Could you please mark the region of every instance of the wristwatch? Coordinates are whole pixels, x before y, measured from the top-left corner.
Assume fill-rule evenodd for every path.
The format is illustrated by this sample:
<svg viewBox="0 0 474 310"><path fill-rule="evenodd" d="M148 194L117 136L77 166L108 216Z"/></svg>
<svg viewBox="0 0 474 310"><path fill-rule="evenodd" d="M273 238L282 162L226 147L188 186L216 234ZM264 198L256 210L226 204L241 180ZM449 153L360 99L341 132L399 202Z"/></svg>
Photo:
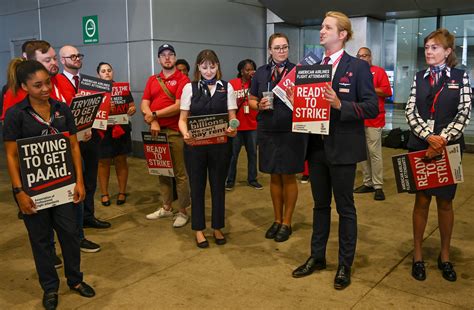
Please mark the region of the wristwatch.
<svg viewBox="0 0 474 310"><path fill-rule="evenodd" d="M16 195L23 191L23 188L21 187L13 187L12 189L14 194Z"/></svg>
<svg viewBox="0 0 474 310"><path fill-rule="evenodd" d="M155 111L153 111L152 114L155 120L156 118L157 120L157 112Z"/></svg>

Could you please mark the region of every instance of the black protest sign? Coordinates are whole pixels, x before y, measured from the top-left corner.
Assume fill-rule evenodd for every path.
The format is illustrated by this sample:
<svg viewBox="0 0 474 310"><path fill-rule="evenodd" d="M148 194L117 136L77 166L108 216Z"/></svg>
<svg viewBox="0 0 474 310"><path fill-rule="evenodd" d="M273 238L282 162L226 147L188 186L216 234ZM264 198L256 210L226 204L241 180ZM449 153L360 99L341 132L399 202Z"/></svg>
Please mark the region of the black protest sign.
<svg viewBox="0 0 474 310"><path fill-rule="evenodd" d="M104 93L95 94L79 97L73 98L70 108L72 113L74 117L75 124L78 131L77 136L78 136L78 140L82 141L83 136L86 131L91 128L93 124L102 101Z"/></svg>
<svg viewBox="0 0 474 310"><path fill-rule="evenodd" d="M76 177L72 159L71 148L69 138L62 134L57 134L21 139L17 140L17 144L22 182L23 189L34 201L38 209L42 209L64 204L72 201Z"/></svg>

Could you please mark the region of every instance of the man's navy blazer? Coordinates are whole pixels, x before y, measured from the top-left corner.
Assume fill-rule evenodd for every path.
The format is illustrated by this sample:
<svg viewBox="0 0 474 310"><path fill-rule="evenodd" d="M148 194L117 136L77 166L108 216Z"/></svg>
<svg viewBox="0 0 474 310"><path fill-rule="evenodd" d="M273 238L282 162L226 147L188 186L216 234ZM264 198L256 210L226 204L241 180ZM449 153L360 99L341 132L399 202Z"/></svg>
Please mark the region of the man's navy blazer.
<svg viewBox="0 0 474 310"><path fill-rule="evenodd" d="M345 51L338 65L332 81L332 87L338 96L341 102L341 109L337 110L331 107L330 116L330 122L329 135L325 136L311 134L308 149L309 154L314 151L320 149L324 149L326 157L330 164L352 164L366 160L367 155L364 125L364 119L369 119L374 118L379 114L378 101L374 88L372 75L368 62L350 56Z"/></svg>

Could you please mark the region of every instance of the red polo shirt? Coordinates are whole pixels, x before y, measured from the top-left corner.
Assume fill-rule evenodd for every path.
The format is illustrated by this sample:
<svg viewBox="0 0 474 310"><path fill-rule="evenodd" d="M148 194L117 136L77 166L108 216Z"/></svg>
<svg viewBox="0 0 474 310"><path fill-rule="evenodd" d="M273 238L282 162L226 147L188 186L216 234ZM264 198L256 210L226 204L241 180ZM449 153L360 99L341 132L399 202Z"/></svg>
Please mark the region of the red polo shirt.
<svg viewBox="0 0 474 310"><path fill-rule="evenodd" d="M182 91L185 85L190 82L189 78L183 74L177 69L173 74L166 79L162 72L158 75L154 75L149 78L145 87L142 99L150 101L150 111L158 111L174 104L175 104L175 100L171 99L162 88L157 79L159 75L167 88L177 99L181 98ZM161 128L169 128L178 131L179 112L175 115L170 117L158 118L158 121Z"/></svg>
<svg viewBox="0 0 474 310"><path fill-rule="evenodd" d="M376 66L371 66L370 69L372 73L373 77L374 88L381 88L384 93L390 95L391 97L392 93L388 77L384 69L380 67ZM385 97L378 96L379 114L376 118L372 119L365 119L365 127L370 127L383 128L385 125L385 110L384 105L385 101Z"/></svg>
<svg viewBox="0 0 474 310"><path fill-rule="evenodd" d="M241 78L237 78L229 81L229 83L233 86L236 97L238 109L236 114L237 118L240 122L239 131L248 131L257 129L257 123L256 118L258 111L250 109L250 107L248 107L249 111L248 115L245 113L245 106L248 106L248 101L248 97L250 85L250 81L243 84Z"/></svg>

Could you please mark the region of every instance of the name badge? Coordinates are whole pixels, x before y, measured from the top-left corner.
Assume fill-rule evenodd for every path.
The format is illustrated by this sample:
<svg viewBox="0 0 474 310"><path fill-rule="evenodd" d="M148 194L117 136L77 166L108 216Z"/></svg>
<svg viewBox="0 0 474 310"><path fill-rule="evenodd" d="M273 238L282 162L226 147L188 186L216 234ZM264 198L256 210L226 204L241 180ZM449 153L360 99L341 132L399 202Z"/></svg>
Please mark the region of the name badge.
<svg viewBox="0 0 474 310"><path fill-rule="evenodd" d="M342 93L349 93L350 91L350 89L348 88L339 88L339 92Z"/></svg>
<svg viewBox="0 0 474 310"><path fill-rule="evenodd" d="M447 86L448 84L448 89L459 89L459 85L456 83L448 83Z"/></svg>
<svg viewBox="0 0 474 310"><path fill-rule="evenodd" d="M427 122L428 127L431 132L434 132L434 127L435 121L433 119L429 119Z"/></svg>
<svg viewBox="0 0 474 310"><path fill-rule="evenodd" d="M244 107L244 114L249 114L250 112L249 106L248 105L244 105L243 109Z"/></svg>

